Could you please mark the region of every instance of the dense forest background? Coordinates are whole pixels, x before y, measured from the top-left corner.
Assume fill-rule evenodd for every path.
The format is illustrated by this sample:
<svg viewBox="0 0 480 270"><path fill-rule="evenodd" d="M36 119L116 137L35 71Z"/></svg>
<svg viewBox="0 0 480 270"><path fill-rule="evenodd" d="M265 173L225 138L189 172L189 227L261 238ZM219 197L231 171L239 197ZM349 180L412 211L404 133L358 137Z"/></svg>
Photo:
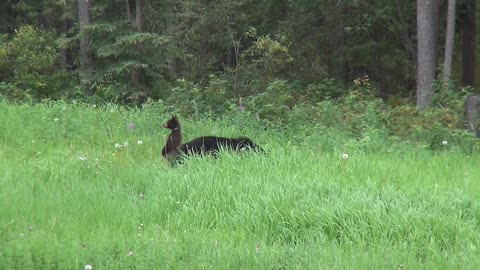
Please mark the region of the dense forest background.
<svg viewBox="0 0 480 270"><path fill-rule="evenodd" d="M434 41L426 51L433 51L434 78L440 79L447 41L448 2L453 2L456 9L453 15L454 27L451 72L447 79L450 84L431 83L436 98L426 105L449 107L453 101L463 102L467 93L474 93L480 82L480 61L474 61L480 49L478 40L480 6L473 0L431 1L435 5L431 18L420 14L419 1L353 0L267 0L263 1L241 0L150 1L146 0L10 0L2 2L0 20L0 94L6 99L19 102L63 99L96 102L103 101L139 105L149 100L158 100L186 114L211 113L220 115L233 108L255 112L258 118L282 121L288 121L291 111L300 106L306 107L330 100L347 100L352 94L357 98L379 99L392 110L400 106L414 105L418 95L417 68L423 53L417 46L419 31L420 17L432 21L429 31Z"/></svg>

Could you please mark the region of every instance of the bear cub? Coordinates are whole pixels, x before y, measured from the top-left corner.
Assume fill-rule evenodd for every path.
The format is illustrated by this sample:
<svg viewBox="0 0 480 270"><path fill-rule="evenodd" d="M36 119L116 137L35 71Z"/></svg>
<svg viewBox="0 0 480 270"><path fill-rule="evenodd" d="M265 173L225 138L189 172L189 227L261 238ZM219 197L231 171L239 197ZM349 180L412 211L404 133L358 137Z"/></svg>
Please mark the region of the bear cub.
<svg viewBox="0 0 480 270"><path fill-rule="evenodd" d="M178 147L182 144L182 134L180 124L177 116L173 115L163 126L163 127L171 130L171 133L167 136L166 140L166 144L162 150L162 156L165 157L176 156Z"/></svg>

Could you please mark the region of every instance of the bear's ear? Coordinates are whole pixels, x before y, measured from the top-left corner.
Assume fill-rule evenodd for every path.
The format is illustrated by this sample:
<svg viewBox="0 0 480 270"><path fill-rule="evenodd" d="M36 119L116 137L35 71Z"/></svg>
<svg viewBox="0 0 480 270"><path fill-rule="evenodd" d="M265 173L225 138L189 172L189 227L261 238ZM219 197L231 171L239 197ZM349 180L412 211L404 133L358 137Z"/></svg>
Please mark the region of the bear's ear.
<svg viewBox="0 0 480 270"><path fill-rule="evenodd" d="M178 120L178 117L176 115L172 115L172 120Z"/></svg>

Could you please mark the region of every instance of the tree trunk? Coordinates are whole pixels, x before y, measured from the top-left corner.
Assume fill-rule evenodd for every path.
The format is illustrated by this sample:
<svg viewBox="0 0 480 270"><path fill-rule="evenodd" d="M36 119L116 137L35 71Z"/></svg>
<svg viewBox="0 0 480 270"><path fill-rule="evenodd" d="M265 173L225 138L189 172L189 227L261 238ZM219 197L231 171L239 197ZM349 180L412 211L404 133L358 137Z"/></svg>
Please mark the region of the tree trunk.
<svg viewBox="0 0 480 270"><path fill-rule="evenodd" d="M443 78L444 90L448 90L448 85L451 78L452 61L453 55L454 46L455 32L456 8L456 0L448 0L447 26L446 35L445 48L445 52L443 70Z"/></svg>
<svg viewBox="0 0 480 270"><path fill-rule="evenodd" d="M181 60L177 56L177 48L176 44L171 43L172 45L168 49L167 64L169 75L171 80L176 80L181 72ZM175 4L176 3L168 3L166 11L167 14L165 22L166 26L166 33L173 35L178 31L176 31L177 27L177 14L180 13Z"/></svg>
<svg viewBox="0 0 480 270"><path fill-rule="evenodd" d="M466 114L465 115L466 125L466 129L471 132L475 132L476 136L480 138L480 95L472 95L467 98L467 99L465 103Z"/></svg>
<svg viewBox="0 0 480 270"><path fill-rule="evenodd" d="M144 13L145 1L143 0L136 0L135 13L135 26L138 32L143 32L144 26ZM141 85L141 74L139 69L136 68L132 71L131 76L132 82L136 87L140 87ZM141 50L141 44L136 44L135 46L137 50Z"/></svg>
<svg viewBox="0 0 480 270"><path fill-rule="evenodd" d="M475 79L475 33L476 29L475 24L475 0L472 0L465 4L468 6L464 9L466 10L466 15L463 21L462 30L462 71L463 85L468 86L473 86Z"/></svg>
<svg viewBox="0 0 480 270"><path fill-rule="evenodd" d="M127 16L129 20L133 21L134 18L132 14L132 9L130 4L130 0L125 0L126 8Z"/></svg>
<svg viewBox="0 0 480 270"><path fill-rule="evenodd" d="M73 70L74 64L72 53L72 50L69 48L65 48L63 49L62 50L62 54L64 61L66 71L67 70ZM69 32L73 25L72 20L68 17L62 21L62 30L65 34L66 37L70 37ZM66 13L68 8L67 0L64 0L64 13Z"/></svg>
<svg viewBox="0 0 480 270"><path fill-rule="evenodd" d="M92 70L94 67L94 61L91 52L90 39L81 36L80 41L80 67L79 71L80 81L83 86L87 86L92 78ZM78 1L80 32L83 31L90 21L89 6L89 0L78 0ZM88 88L86 95L93 95L93 89Z"/></svg>
<svg viewBox="0 0 480 270"><path fill-rule="evenodd" d="M417 0L417 85L416 89L417 99L417 107L421 110L426 109L432 102L433 91L432 84L435 79L436 55L436 31L437 27L435 25L436 17L435 12L437 0Z"/></svg>
<svg viewBox="0 0 480 270"><path fill-rule="evenodd" d="M145 18L144 14L145 2L144 0L136 0L135 19L135 25L137 29L138 32L143 32L144 30L144 26Z"/></svg>
<svg viewBox="0 0 480 270"><path fill-rule="evenodd" d="M329 50L330 54L328 58L328 64L327 62L329 76L334 78L338 80L343 83L345 83L347 79L347 72L345 54L345 37L344 33L343 10L343 5L342 1L327 1L328 8L327 23L330 30L328 34L329 38Z"/></svg>
<svg viewBox="0 0 480 270"><path fill-rule="evenodd" d="M67 70L73 70L74 64L73 56L72 54L72 50L69 48L66 48L62 49L62 54L64 61L66 71ZM69 19L65 19L63 22L63 28L67 37L68 35L69 37L68 33L70 30L72 26L72 21Z"/></svg>

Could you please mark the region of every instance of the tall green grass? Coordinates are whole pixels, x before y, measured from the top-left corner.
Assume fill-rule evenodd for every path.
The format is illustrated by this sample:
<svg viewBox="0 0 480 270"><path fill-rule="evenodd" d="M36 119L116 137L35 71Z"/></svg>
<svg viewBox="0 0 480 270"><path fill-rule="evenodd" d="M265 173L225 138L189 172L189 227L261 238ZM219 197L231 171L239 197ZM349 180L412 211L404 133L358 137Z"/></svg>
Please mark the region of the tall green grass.
<svg viewBox="0 0 480 270"><path fill-rule="evenodd" d="M442 151L433 152L422 148L385 139L356 144L338 132L317 134L304 130L269 131L262 128L253 120L248 118L214 120L210 119L189 120L181 119L186 140L202 135L249 136L268 151L266 155L222 153L221 158L193 158L181 166L173 168L159 156L167 133L160 125L169 117L159 104L152 104L142 110L128 110L110 105L100 107L57 103L31 106L0 103L0 269L82 269L89 264L95 269L416 269L477 269L480 264L480 182L479 155L456 150L454 142L449 142ZM129 145L117 150L115 143ZM128 129L129 123L135 123L135 129ZM342 153L348 153L349 159L342 159Z"/></svg>

